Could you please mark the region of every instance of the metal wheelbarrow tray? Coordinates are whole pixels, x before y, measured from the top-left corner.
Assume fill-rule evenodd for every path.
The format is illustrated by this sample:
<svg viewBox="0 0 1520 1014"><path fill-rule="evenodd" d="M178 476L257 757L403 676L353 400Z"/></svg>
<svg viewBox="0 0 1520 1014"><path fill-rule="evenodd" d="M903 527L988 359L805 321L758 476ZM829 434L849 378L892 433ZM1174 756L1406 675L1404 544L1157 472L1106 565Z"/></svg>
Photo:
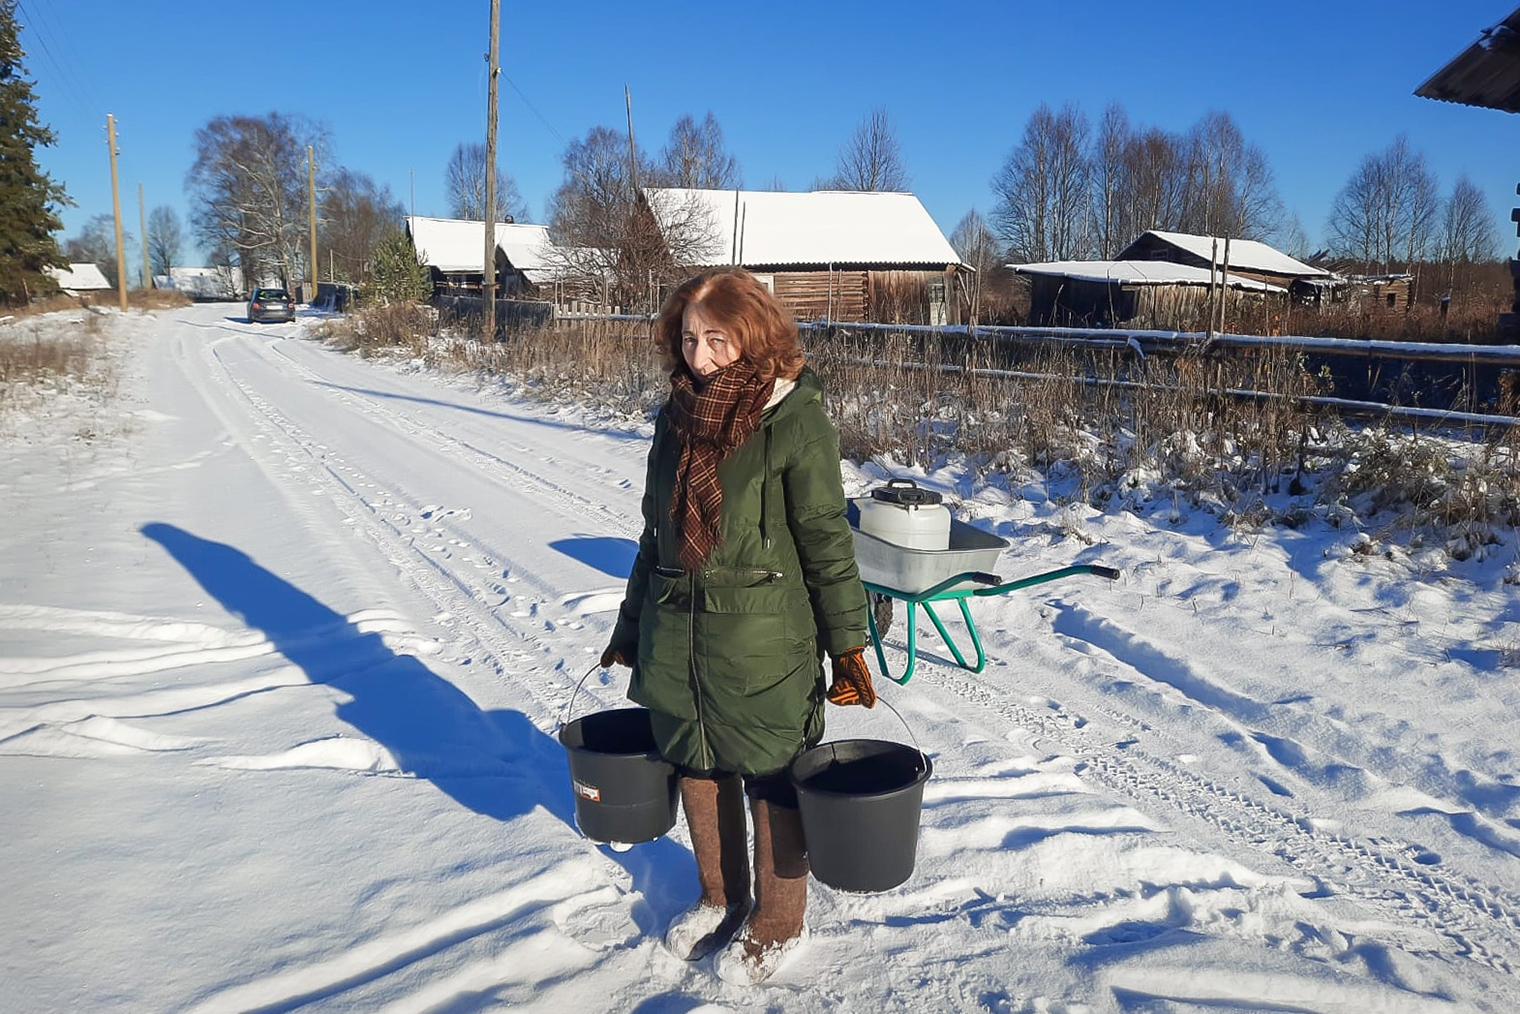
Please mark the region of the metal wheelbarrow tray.
<svg viewBox="0 0 1520 1014"><path fill-rule="evenodd" d="M1016 590L1074 575L1089 574L1113 580L1120 576L1119 570L1094 564L1070 566L1006 582L994 573L1000 554L1011 545L1009 541L952 518L947 550L922 550L900 546L859 530L859 511L852 502L848 513L860 577L868 593L906 602L907 662L902 675L893 677L887 663L874 609L868 610L868 626L882 674L902 685L912 678L917 659L916 610L921 605L959 666L977 674L983 670L987 658L967 602L970 598L1007 594ZM957 603L977 656L975 663L970 665L931 604L954 599Z"/></svg>

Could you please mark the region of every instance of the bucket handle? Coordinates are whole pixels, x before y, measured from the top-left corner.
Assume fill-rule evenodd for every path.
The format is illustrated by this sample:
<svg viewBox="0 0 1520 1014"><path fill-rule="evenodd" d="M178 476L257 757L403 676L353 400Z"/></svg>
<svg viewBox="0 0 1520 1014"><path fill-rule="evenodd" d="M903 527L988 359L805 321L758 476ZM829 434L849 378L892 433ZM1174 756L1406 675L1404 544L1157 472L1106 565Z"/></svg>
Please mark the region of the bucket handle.
<svg viewBox="0 0 1520 1014"><path fill-rule="evenodd" d="M894 715L903 726L920 758L920 771L925 771L928 767L927 759L916 739L912 729L893 705L883 697L878 695L877 702L886 706Z"/></svg>
<svg viewBox="0 0 1520 1014"><path fill-rule="evenodd" d="M562 711L559 725L559 729L565 728L568 723L576 699L589 676L601 669L607 669L598 663L592 666L580 679Z"/></svg>

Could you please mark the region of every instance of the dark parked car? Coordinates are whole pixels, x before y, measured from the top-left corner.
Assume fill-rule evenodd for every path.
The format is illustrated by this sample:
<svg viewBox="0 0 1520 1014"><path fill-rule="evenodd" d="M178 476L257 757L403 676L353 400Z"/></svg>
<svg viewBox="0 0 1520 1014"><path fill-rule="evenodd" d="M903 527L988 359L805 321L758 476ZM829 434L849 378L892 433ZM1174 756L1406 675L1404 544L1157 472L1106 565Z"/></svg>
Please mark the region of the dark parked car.
<svg viewBox="0 0 1520 1014"><path fill-rule="evenodd" d="M247 318L248 322L273 321L295 321L295 300L285 289L271 288L257 288L253 293L247 305Z"/></svg>

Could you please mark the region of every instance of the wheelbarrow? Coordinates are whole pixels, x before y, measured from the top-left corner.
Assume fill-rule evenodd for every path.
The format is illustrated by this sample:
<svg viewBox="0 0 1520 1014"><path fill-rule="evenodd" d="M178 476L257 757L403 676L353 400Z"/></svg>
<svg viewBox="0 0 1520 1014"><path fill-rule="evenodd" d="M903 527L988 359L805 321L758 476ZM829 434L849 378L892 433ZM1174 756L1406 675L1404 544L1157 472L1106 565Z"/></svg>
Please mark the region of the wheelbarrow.
<svg viewBox="0 0 1520 1014"><path fill-rule="evenodd" d="M902 547L865 532L858 527L858 511L852 503L850 513L858 569L873 606L867 613L870 635L882 674L898 683L906 684L914 674L917 658L916 610L921 606L959 666L974 673L982 672L987 658L969 604L970 599L1001 595L1070 576L1086 574L1113 580L1121 576L1117 569L1094 564L1074 565L1007 581L992 572L998 557L1010 544L1007 540L952 519L947 550L922 550ZM890 609L897 600L906 603L906 665L900 676L891 674L881 637L890 621ZM957 604L975 652L975 663L970 663L934 608L934 603L951 601ZM877 605L888 607L885 616L878 620Z"/></svg>

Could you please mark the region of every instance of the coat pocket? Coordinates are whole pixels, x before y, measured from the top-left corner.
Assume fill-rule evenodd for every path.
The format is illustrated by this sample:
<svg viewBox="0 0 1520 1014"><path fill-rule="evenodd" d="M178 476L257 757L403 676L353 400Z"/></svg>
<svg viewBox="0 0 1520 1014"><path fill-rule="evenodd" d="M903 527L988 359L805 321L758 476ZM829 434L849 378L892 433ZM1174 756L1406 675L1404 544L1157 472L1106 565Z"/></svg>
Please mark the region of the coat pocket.
<svg viewBox="0 0 1520 1014"><path fill-rule="evenodd" d="M762 585L750 587L709 587L704 589L699 613L702 654L710 670L747 681L755 672L770 675L785 669L784 657L787 653L787 624L788 588Z"/></svg>

